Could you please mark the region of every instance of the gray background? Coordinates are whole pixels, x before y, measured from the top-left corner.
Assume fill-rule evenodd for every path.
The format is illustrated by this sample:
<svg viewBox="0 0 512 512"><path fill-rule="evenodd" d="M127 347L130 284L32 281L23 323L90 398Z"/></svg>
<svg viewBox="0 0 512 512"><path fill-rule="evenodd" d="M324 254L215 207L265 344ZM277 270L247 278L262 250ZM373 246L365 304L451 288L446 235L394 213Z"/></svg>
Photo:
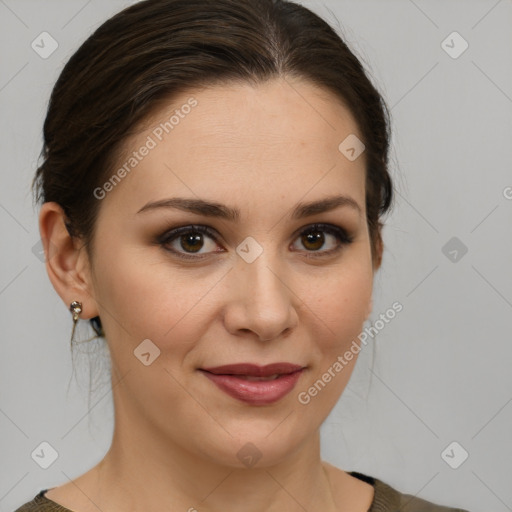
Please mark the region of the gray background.
<svg viewBox="0 0 512 512"><path fill-rule="evenodd" d="M455 1L451 0L326 0L302 2L339 28L357 55L361 58L391 108L393 127L392 169L397 201L384 231L385 251L383 266L375 280L374 307L369 326L397 300L404 308L364 349L347 388L322 429L322 457L345 470L356 470L379 478L403 491L446 505L457 505L473 512L512 511L512 346L510 332L512 313L512 188L512 0ZM113 425L111 391L101 383L88 401L88 356L77 354L77 380L73 379L70 349L71 316L51 285L43 263L32 251L39 241L37 211L33 210L29 187L41 147L42 124L50 91L65 61L88 35L106 19L132 1L80 0L54 1L0 0L0 145L1 149L0 226L0 313L2 341L0 347L0 512L10 512L41 489L61 484L87 471L102 458L110 443ZM35 463L30 454L44 440L58 450L59 458L46 471ZM51 56L43 60L30 46L42 31L48 31L60 45ZM456 30L470 45L457 59L449 56L441 42ZM441 454L455 440L470 456L455 470L446 463ZM107 371L99 359L93 359L93 377ZM455 246L442 249L455 236L459 254L449 253ZM454 52L461 48L460 41L448 41ZM450 460L457 461L462 449L456 447ZM468 249L461 257L461 243Z"/></svg>

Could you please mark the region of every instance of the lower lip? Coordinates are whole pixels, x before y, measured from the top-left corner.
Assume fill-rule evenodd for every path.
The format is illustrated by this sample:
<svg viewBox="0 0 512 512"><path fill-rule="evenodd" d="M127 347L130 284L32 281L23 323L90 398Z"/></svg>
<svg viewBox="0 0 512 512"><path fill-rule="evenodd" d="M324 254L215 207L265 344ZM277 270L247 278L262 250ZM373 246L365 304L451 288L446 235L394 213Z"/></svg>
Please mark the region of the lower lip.
<svg viewBox="0 0 512 512"><path fill-rule="evenodd" d="M221 375L203 371L203 373L219 387L223 391L229 395L241 401L255 405L264 405L273 403L279 400L292 391L301 375L302 369L292 373L283 375L273 380L260 381L248 380L232 375Z"/></svg>

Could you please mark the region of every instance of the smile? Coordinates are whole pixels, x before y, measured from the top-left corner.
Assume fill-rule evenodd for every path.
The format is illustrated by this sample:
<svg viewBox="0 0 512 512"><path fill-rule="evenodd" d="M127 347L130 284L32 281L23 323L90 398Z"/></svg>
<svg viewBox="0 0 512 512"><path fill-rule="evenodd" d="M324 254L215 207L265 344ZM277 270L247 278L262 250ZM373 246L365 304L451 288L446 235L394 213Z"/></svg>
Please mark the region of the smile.
<svg viewBox="0 0 512 512"><path fill-rule="evenodd" d="M253 405L267 405L278 401L292 391L305 368L301 366L288 363L276 363L262 367L246 363L234 365L227 365L205 369L201 367L200 371L221 390L230 396L243 402Z"/></svg>

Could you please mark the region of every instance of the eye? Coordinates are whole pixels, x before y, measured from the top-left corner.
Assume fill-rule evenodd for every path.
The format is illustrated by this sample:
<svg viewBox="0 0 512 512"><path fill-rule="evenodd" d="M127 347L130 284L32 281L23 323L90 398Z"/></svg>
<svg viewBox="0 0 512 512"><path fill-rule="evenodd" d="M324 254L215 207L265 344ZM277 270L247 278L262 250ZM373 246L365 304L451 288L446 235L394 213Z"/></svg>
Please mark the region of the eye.
<svg viewBox="0 0 512 512"><path fill-rule="evenodd" d="M197 225L181 226L166 233L160 238L159 243L166 249L174 253L178 256L185 259L202 259L206 254L198 252L205 246L203 239L205 235L215 242L216 238L214 231L207 226ZM181 252L173 246L173 244L186 251L188 251L192 254L201 254L201 256L191 256ZM212 243L212 248L215 248L216 243Z"/></svg>
<svg viewBox="0 0 512 512"><path fill-rule="evenodd" d="M314 224L301 231L299 235L299 240L308 251L306 252L314 254L307 254L306 257L318 257L329 256L341 250L344 246L353 242L353 237L348 234L343 228L334 225L326 224ZM320 250L326 242L325 232L334 239L334 245L332 248L325 250Z"/></svg>
<svg viewBox="0 0 512 512"><path fill-rule="evenodd" d="M209 253L216 252L225 252L223 251L215 251L215 246L218 246L217 237L214 230L207 226L199 225L190 225L177 228L167 232L156 241L167 250L175 254L179 257L185 259L197 260L205 258ZM326 224L314 224L301 231L298 239L306 249L307 253L318 253L316 254L307 254L306 257L319 257L331 255L341 250L343 246L352 243L353 239L343 228L334 225ZM325 233L333 239L333 247L327 250L320 250L325 244L327 239ZM208 250L208 244L205 244L205 237L210 239L210 251L200 252L205 246Z"/></svg>

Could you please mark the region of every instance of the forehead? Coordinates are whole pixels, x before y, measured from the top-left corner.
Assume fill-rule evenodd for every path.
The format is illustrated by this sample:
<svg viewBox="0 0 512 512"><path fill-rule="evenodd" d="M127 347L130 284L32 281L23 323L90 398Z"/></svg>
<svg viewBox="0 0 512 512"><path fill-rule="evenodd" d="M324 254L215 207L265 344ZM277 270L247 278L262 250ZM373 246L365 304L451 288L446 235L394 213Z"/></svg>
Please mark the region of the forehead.
<svg viewBox="0 0 512 512"><path fill-rule="evenodd" d="M109 195L109 201L132 204L132 211L140 208L145 202L184 193L204 197L215 193L228 197L238 193L256 197L260 193L265 194L269 201L288 195L298 199L314 189L332 194L335 188L364 198L365 165L364 154L352 162L339 149L340 143L350 136L362 137L356 122L349 111L334 94L303 80L284 78L255 85L244 83L226 83L182 93L163 103L145 121L135 135L127 139L114 171L124 166L127 171L123 180Z"/></svg>

